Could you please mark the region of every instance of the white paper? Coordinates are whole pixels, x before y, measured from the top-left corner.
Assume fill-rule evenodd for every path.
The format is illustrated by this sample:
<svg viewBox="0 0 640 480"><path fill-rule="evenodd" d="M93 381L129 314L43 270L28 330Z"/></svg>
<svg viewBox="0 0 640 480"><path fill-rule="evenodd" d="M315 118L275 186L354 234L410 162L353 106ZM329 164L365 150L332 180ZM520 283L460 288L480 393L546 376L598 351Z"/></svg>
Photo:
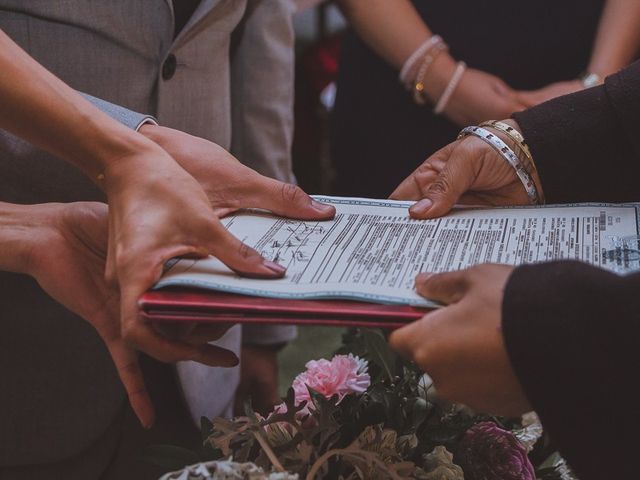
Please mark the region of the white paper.
<svg viewBox="0 0 640 480"><path fill-rule="evenodd" d="M580 260L620 273L638 269L640 265L638 250L638 205L602 205L598 204L490 209L459 209L440 219L418 221L409 218L407 210L411 202L330 197L315 197L336 206L337 213L334 220L323 222L307 222L278 218L262 212L244 212L222 220L230 232L266 257L288 268L286 277L278 280L258 280L239 277L215 258L197 260L181 259L171 265L156 287L177 286L196 287L256 296L293 299L352 299L373 302L434 306L413 291L416 273L452 271L483 263L498 263L514 265L564 259Z"/></svg>

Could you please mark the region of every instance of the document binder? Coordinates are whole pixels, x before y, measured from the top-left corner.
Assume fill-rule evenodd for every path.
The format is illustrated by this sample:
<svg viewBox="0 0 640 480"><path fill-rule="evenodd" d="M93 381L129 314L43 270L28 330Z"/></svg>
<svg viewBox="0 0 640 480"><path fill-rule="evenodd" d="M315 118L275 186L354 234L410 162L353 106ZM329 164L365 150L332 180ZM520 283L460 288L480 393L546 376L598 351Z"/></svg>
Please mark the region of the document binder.
<svg viewBox="0 0 640 480"><path fill-rule="evenodd" d="M139 302L142 317L147 321L158 322L182 322L215 323L316 325L327 326L396 329L421 318L428 310L409 306L376 304L352 301L332 300L289 300L254 297L216 292L178 289L165 289L146 292Z"/></svg>

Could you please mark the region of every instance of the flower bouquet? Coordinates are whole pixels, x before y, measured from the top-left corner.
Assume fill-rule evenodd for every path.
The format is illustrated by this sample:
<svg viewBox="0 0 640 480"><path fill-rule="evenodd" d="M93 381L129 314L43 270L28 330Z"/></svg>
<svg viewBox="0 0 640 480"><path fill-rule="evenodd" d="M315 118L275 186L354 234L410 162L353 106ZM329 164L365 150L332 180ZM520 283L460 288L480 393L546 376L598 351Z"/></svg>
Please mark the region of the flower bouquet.
<svg viewBox="0 0 640 480"><path fill-rule="evenodd" d="M374 330L354 330L345 334L343 345L332 360L308 361L306 371L297 376L284 401L265 418L254 412L249 401L245 406L245 416L230 420L221 418L202 420L204 448L198 460L218 460L167 475L162 478L191 480L208 478L259 479L333 479L356 480L378 479L469 480L575 480L570 469L549 443L534 413L519 419L509 419L476 414L464 407L438 401L429 379L412 363L405 361L391 351L383 334ZM209 474L200 476L194 473L198 467ZM227 471L222 477L217 472Z"/></svg>

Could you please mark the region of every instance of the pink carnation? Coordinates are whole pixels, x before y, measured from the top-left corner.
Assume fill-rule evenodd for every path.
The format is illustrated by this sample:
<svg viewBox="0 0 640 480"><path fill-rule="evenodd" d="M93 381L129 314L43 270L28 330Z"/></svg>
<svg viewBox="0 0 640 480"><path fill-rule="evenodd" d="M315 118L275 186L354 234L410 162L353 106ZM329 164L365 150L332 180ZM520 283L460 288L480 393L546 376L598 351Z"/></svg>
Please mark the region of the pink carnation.
<svg viewBox="0 0 640 480"><path fill-rule="evenodd" d="M307 370L298 375L294 380L292 386L295 393L295 405L297 406L306 401L307 405L296 415L301 418L308 416L313 406L309 392L309 388L329 398L337 394L339 403L347 394L363 394L370 385L370 377L367 371L368 366L367 361L350 354L348 355L337 355L330 361L323 359L311 361L306 364ZM287 406L283 403L275 407L274 413L286 413Z"/></svg>
<svg viewBox="0 0 640 480"><path fill-rule="evenodd" d="M295 392L295 404L299 405L302 401L310 401L309 388L329 398L337 394L339 403L347 394L363 394L370 385L370 377L367 371L367 361L351 355L337 355L330 361L324 359L309 361L306 365L307 370L296 377L292 385Z"/></svg>

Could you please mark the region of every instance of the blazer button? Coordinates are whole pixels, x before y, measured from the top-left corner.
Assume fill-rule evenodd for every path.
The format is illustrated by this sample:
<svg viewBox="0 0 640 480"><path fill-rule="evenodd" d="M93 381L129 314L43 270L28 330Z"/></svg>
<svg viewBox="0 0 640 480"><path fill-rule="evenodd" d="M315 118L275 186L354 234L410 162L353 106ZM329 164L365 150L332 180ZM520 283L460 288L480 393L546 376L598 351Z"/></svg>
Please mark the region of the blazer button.
<svg viewBox="0 0 640 480"><path fill-rule="evenodd" d="M162 67L162 77L165 81L171 79L174 75L176 71L177 67L177 60L175 54L170 54L166 59Z"/></svg>

